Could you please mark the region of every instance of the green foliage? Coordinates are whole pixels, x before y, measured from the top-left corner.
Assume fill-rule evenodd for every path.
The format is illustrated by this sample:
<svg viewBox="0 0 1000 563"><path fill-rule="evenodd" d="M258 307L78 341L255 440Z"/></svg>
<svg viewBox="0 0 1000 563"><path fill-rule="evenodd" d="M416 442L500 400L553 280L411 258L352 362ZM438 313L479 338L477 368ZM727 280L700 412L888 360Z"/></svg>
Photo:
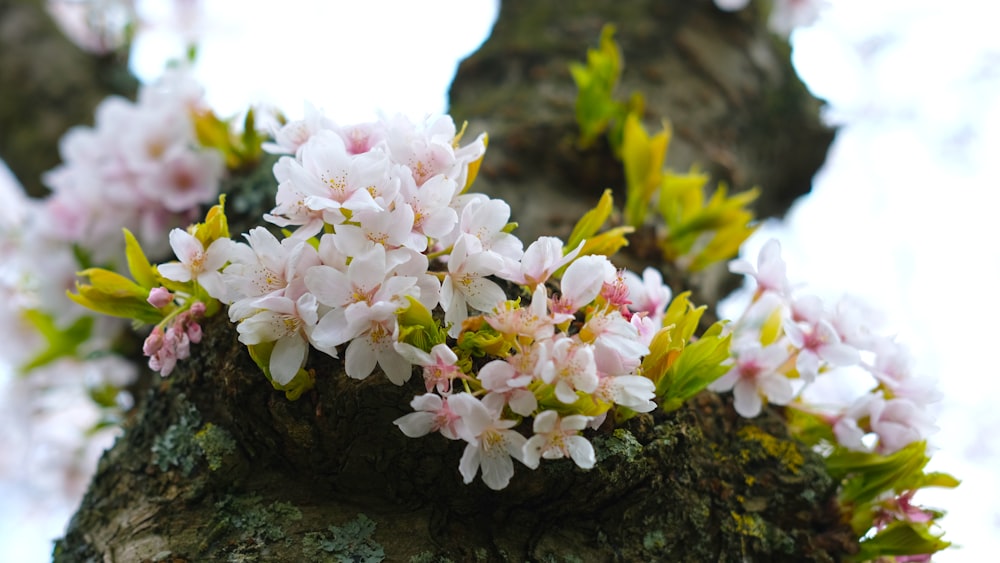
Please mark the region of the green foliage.
<svg viewBox="0 0 1000 563"><path fill-rule="evenodd" d="M872 537L861 541L859 552L850 557L850 561L873 561L885 556L895 556L931 554L949 547L950 543L931 532L927 524L899 521L895 521Z"/></svg>
<svg viewBox="0 0 1000 563"><path fill-rule="evenodd" d="M626 236L634 231L634 227L626 226L613 228L598 234L598 232L610 218L613 210L613 197L610 189L606 189L599 201L594 208L586 212L575 225L565 247L565 252L570 252L582 244L584 245L579 255L596 254L604 255L609 257L628 244ZM555 273L554 277L559 278L567 266L563 266Z"/></svg>
<svg viewBox="0 0 1000 563"><path fill-rule="evenodd" d="M76 356L78 348L90 338L94 319L90 317L81 317L65 328L59 327L50 315L40 310L27 310L23 313L25 318L45 340L45 347L31 359L19 368L20 372L25 373L64 357L71 357Z"/></svg>
<svg viewBox="0 0 1000 563"><path fill-rule="evenodd" d="M627 106L614 100L613 93L620 79L622 62L620 50L613 38L616 28L612 25L608 24L603 27L598 49L588 49L586 65L574 62L570 64L570 71L579 91L576 103L576 117L580 130L579 144L585 148L591 146L600 135L604 134L615 120L621 121L627 112Z"/></svg>
<svg viewBox="0 0 1000 563"><path fill-rule="evenodd" d="M407 296L407 306L396 314L399 330L399 341L410 344L426 352L430 352L433 347L446 341L447 333L439 325L429 310L416 299L411 296Z"/></svg>
<svg viewBox="0 0 1000 563"><path fill-rule="evenodd" d="M676 296L668 307L663 320L664 327L655 335L649 347L651 352L642 361L642 373L656 384L656 395L660 400L662 409L667 412L675 410L727 371L729 366L724 364L730 357L730 335L723 335L723 322L717 322L707 329L703 335L692 341L700 320L705 310L705 306L695 307L689 300L690 292L685 292Z"/></svg>
<svg viewBox="0 0 1000 563"><path fill-rule="evenodd" d="M318 563L379 563L385 559L384 548L372 538L376 528L376 523L363 514L358 514L356 518L339 527L332 525L328 527L328 533L322 532L307 533L303 540L303 553L309 561L314 561Z"/></svg>
<svg viewBox="0 0 1000 563"><path fill-rule="evenodd" d="M89 284L76 283L76 293L66 292L69 298L79 304L101 314L134 320L141 324L155 324L164 319L164 313L147 302L150 288L143 286L115 272L100 268L89 268L77 274L82 277L88 278Z"/></svg>
<svg viewBox="0 0 1000 563"><path fill-rule="evenodd" d="M677 175L666 173L662 179L658 210L666 228L665 236L659 243L665 259L675 263L693 272L701 270L713 264L736 256L740 246L757 228L753 223L754 217L748 207L760 193L756 189L728 196L726 186L721 184L706 202L703 187L707 178L697 174Z"/></svg>
<svg viewBox="0 0 1000 563"><path fill-rule="evenodd" d="M251 168L257 163L263 154L262 145L265 138L256 128L254 110L250 109L246 113L241 127L237 128L235 118L227 119L221 119L214 113L210 111L200 111L195 113L192 118L199 144L207 148L218 150L222 155L229 170L242 170Z"/></svg>
<svg viewBox="0 0 1000 563"><path fill-rule="evenodd" d="M626 183L626 204L624 212L624 220L627 225L637 228L644 224L651 204L662 182L663 173L662 169L670 137L670 130L666 126L658 133L651 138L635 113L629 113L625 121L623 139L622 160L624 167Z"/></svg>
<svg viewBox="0 0 1000 563"><path fill-rule="evenodd" d="M728 197L726 187L721 184L706 202L704 188L708 177L695 173L680 175L663 170L670 137L670 126L665 122L660 132L650 136L641 123L644 105L641 94L633 94L628 104L615 101L613 94L621 75L622 60L619 47L613 40L614 27L607 25L602 31L599 49L587 51L587 66L571 62L570 69L578 89L576 115L581 137L580 144L587 148L600 135L607 132L612 151L624 165L626 201L622 218L628 227L638 228L646 224L652 209L659 213L657 220L662 226L658 242L663 258L688 271L700 271L713 264L733 258L744 240L754 232L753 215L747 207L759 195L755 189ZM575 248L575 238L571 237L568 248Z"/></svg>

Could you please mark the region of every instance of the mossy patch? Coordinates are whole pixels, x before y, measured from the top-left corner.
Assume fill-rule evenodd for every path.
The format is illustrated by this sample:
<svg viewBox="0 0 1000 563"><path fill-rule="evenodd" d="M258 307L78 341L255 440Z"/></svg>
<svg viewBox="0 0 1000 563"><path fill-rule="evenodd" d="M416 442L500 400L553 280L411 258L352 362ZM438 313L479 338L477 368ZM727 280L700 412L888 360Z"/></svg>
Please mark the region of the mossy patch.
<svg viewBox="0 0 1000 563"><path fill-rule="evenodd" d="M372 538L376 528L376 523L364 514L358 514L356 518L341 526L330 525L326 532L308 532L303 540L302 550L307 560L319 563L379 563L385 559L384 548Z"/></svg>
<svg viewBox="0 0 1000 563"><path fill-rule="evenodd" d="M202 450L194 440L195 435L201 423L201 417L195 406L186 401L186 397L182 394L177 397L177 420L160 435L155 438L151 449L153 457L153 463L162 471L167 471L173 467L179 468L184 476L189 476L199 460L204 454Z"/></svg>
<svg viewBox="0 0 1000 563"><path fill-rule="evenodd" d="M779 439L756 426L748 425L741 428L738 435L741 440L758 444L763 451L768 457L778 460L786 470L793 474L797 474L804 463L803 455L792 441ZM752 452L744 451L745 461L757 457Z"/></svg>
<svg viewBox="0 0 1000 563"><path fill-rule="evenodd" d="M285 546L291 545L291 540L286 531L287 523L302 520L301 510L289 503L276 501L266 505L258 494L247 496L229 496L215 503L217 523L201 546L201 552L207 552L211 550L214 560L235 561L270 561L270 546L281 544Z"/></svg>
<svg viewBox="0 0 1000 563"><path fill-rule="evenodd" d="M236 448L236 442L228 432L224 429L211 423L206 423L193 437L194 442L198 445L206 459L210 470L215 471L221 468L225 457L233 453Z"/></svg>
<svg viewBox="0 0 1000 563"><path fill-rule="evenodd" d="M626 429L617 427L611 435L598 437L594 441L597 461L601 462L610 457L621 457L629 461L634 461L636 457L642 453L643 447L633 434Z"/></svg>

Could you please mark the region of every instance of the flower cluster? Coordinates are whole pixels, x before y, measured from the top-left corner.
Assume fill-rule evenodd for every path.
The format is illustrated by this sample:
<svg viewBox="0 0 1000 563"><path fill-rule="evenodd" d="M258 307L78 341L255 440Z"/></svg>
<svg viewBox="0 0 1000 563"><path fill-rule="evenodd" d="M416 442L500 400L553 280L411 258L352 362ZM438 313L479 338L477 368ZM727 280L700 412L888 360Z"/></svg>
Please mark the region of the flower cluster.
<svg viewBox="0 0 1000 563"><path fill-rule="evenodd" d="M794 294L786 275L778 241L772 239L761 250L756 266L744 260L734 260L730 266L731 271L752 277L757 285L752 304L734 325L733 364L729 372L710 386L714 391L733 391L736 409L742 416L753 417L760 413L764 401L780 405L790 404L805 388L838 368L854 367L870 374L873 387L850 404L825 414L839 443L851 450L893 454L909 444L925 439L935 428L926 407L940 398L930 381L914 376L906 348L893 337L879 334L869 321L874 316L858 302L845 298L830 309L816 296ZM798 403L800 409L831 409L833 405L808 406Z"/></svg>
<svg viewBox="0 0 1000 563"><path fill-rule="evenodd" d="M121 255L121 227L132 229L146 250L155 255L164 254L163 234L173 226L192 222L199 206L216 200L224 168L221 156L216 151L199 148L191 115L201 108L202 89L182 68L168 73L156 84L141 88L136 103L117 97L106 98L97 108L94 128L77 127L69 131L60 142L61 164L42 178L53 193L46 202L47 216L45 228L61 241L75 243L85 249L94 263L108 263Z"/></svg>
<svg viewBox="0 0 1000 563"><path fill-rule="evenodd" d="M310 348L344 359L346 375L362 380L378 369L399 386L411 377L414 365L422 367L427 393L413 399L414 413L395 421L408 436L434 432L469 443L459 467L467 483L482 469L483 479L493 489L505 488L513 473L512 458L536 468L541 458L569 457L586 469L595 463L593 448L580 431L600 424L615 404L634 413L655 409L656 382L641 366L663 325L671 295L658 273L617 271L605 255L583 254L584 240L571 249L554 237L542 237L526 247L510 230L508 204L481 194L466 193L485 150L485 135L463 147L450 117L434 117L417 124L400 117L347 127L338 126L310 108L305 119L282 125L268 149L283 154L273 169L279 185L274 208L265 218L288 233L281 239L262 226L252 229L241 244L220 236L204 236L205 224L172 232L169 240L179 261L157 266L149 276L168 285L149 289L148 305L169 310L148 338L145 347L152 368L166 375L200 337L198 298L207 296L225 303L240 338L275 387L295 397L313 383L305 368ZM503 282L519 285L529 303L508 299ZM533 418L533 435L526 438L513 428L527 417Z"/></svg>

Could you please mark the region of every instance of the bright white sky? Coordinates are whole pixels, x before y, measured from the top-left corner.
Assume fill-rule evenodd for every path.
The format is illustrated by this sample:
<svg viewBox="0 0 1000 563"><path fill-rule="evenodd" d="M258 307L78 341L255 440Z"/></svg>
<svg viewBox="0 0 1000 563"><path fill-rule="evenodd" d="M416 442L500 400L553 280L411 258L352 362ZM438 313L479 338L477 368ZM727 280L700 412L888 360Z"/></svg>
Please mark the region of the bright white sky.
<svg viewBox="0 0 1000 563"><path fill-rule="evenodd" d="M912 347L923 373L937 377L945 394L934 442L940 449L932 462L934 469L951 472L965 481L959 489L922 497L925 501L950 511L943 523L949 539L965 547L935 558L939 563L994 560L1000 549L1000 482L1000 410L994 407L1000 384L986 351L997 348L987 323L1000 317L995 281L1000 278L1000 250L996 248L997 156L1000 145L1000 35L994 31L1000 6L976 0L834 0L820 22L794 35L796 67L815 93L829 101L828 118L842 127L827 163L815 181L813 194L797 205L783 225L770 225L746 245L750 258L771 235L781 239L791 278L827 298L849 291L886 310L889 322ZM378 109L417 116L445 110L445 95L457 61L480 45L496 13L493 0L326 2L284 0L281 12L265 1L241 2L237 13L230 2L206 0L208 15L198 72L208 88L209 102L222 114L238 113L250 103L269 103L295 118L308 99L341 124L371 119ZM51 537L61 530L58 518L29 529L17 515L0 516L0 560L48 561ZM142 34L133 60L144 76L154 77L163 65L163 52L180 52L168 32L155 30ZM142 3L154 19L161 0Z"/></svg>

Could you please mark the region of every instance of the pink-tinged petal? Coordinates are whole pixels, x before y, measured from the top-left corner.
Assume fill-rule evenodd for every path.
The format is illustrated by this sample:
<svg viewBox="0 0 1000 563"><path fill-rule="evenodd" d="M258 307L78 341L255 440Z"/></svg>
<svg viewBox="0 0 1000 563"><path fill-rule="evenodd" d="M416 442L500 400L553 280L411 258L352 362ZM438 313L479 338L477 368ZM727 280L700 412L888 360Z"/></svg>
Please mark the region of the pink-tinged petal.
<svg viewBox="0 0 1000 563"><path fill-rule="evenodd" d="M796 360L796 369L804 380L808 382L814 381L819 372L819 357L811 351L807 350L801 350Z"/></svg>
<svg viewBox="0 0 1000 563"><path fill-rule="evenodd" d="M566 447L572 460L582 469L592 469L596 463L596 458L594 449L591 443L585 438L581 436L569 436L565 438Z"/></svg>
<svg viewBox="0 0 1000 563"><path fill-rule="evenodd" d="M536 416L533 422L533 431L537 434L547 434L554 431L557 427L559 423L559 416L557 412L552 410L546 410Z"/></svg>
<svg viewBox="0 0 1000 563"><path fill-rule="evenodd" d="M589 255L577 259L566 269L561 281L562 298L573 304L577 310L591 302L596 298L605 282L615 278L615 268L605 256L597 255Z"/></svg>
<svg viewBox="0 0 1000 563"><path fill-rule="evenodd" d="M157 270L164 278L180 282L186 282L191 281L192 277L191 270L185 265L179 262L172 262L163 264L157 266Z"/></svg>
<svg viewBox="0 0 1000 563"><path fill-rule="evenodd" d="M479 311L490 312L506 299L506 295L500 287L495 283L487 279L479 278L477 279L472 279L468 284L464 284L463 291L468 304Z"/></svg>
<svg viewBox="0 0 1000 563"><path fill-rule="evenodd" d="M746 418L752 418L758 416L762 409L762 401L756 386L753 382L742 379L735 384L733 389L734 401L734 408L740 415Z"/></svg>
<svg viewBox="0 0 1000 563"><path fill-rule="evenodd" d="M348 376L357 379L365 379L371 374L375 367L377 362L376 352L370 341L366 338L353 338L348 346L345 355L345 370Z"/></svg>
<svg viewBox="0 0 1000 563"><path fill-rule="evenodd" d="M393 423L407 436L413 438L424 436L432 432L436 417L435 413L431 412L422 411L408 414L395 420Z"/></svg>
<svg viewBox="0 0 1000 563"><path fill-rule="evenodd" d="M460 460L459 468L465 484L471 483L478 472L480 465L480 450L477 444L469 443L466 447Z"/></svg>
<svg viewBox="0 0 1000 563"><path fill-rule="evenodd" d="M488 487L494 490L500 490L506 487L509 483L514 473L513 463L510 456L505 453L495 453L491 451L489 452L482 452L480 460L482 472L482 480Z"/></svg>
<svg viewBox="0 0 1000 563"><path fill-rule="evenodd" d="M536 396L531 391L523 390L517 390L511 393L508 404L512 411L522 416L528 416L537 409L538 405Z"/></svg>
<svg viewBox="0 0 1000 563"><path fill-rule="evenodd" d="M817 350L818 354L821 358L834 365L839 367L855 365L860 362L860 355L857 349L849 345L837 343L833 343L820 346Z"/></svg>
<svg viewBox="0 0 1000 563"><path fill-rule="evenodd" d="M214 240L205 253L205 260L203 264L203 269L207 272L216 271L222 268L233 256L233 247L238 244L227 238Z"/></svg>
<svg viewBox="0 0 1000 563"><path fill-rule="evenodd" d="M394 384L398 386L402 385L412 377L412 364L392 349L388 349L378 355L378 363L389 380Z"/></svg>
<svg viewBox="0 0 1000 563"><path fill-rule="evenodd" d="M315 295L319 302L332 307L338 307L346 305L351 302L351 284L347 275L329 266L315 266L306 270L305 279L305 284L309 291Z"/></svg>
<svg viewBox="0 0 1000 563"><path fill-rule="evenodd" d="M398 354L411 363L420 366L427 366L434 365L435 361L430 354L410 344L403 342L396 342L392 345Z"/></svg>
<svg viewBox="0 0 1000 563"><path fill-rule="evenodd" d="M269 364L272 378L280 385L285 385L292 380L304 363L307 355L308 348L304 340L296 334L280 339L276 342L272 352Z"/></svg>
<svg viewBox="0 0 1000 563"><path fill-rule="evenodd" d="M555 393L557 398L562 402L566 404L572 404L579 398L576 392L573 388L567 381L561 379L556 383Z"/></svg>
<svg viewBox="0 0 1000 563"><path fill-rule="evenodd" d="M504 265L504 260L499 254L489 251L483 251L468 256L464 262L462 271L468 275L477 277L481 277L493 274L502 269Z"/></svg>
<svg viewBox="0 0 1000 563"><path fill-rule="evenodd" d="M216 271L207 271L199 275L197 279L200 286L207 291L210 296L223 302L227 301L228 291L220 272Z"/></svg>
<svg viewBox="0 0 1000 563"><path fill-rule="evenodd" d="M771 374L769 375L761 376L758 381L759 388L768 399L769 402L780 405L785 405L789 403L794 396L794 390L789 380L781 374Z"/></svg>
<svg viewBox="0 0 1000 563"><path fill-rule="evenodd" d="M333 347L353 339L359 335L362 329L356 326L350 326L345 317L345 310L339 308L328 311L319 321L316 326L312 331L311 336L314 341L326 347Z"/></svg>
<svg viewBox="0 0 1000 563"><path fill-rule="evenodd" d="M200 241L189 233L182 229L178 228L173 228L169 234L169 239L170 245L175 254L180 261L186 264L190 264L191 260L204 252L204 248Z"/></svg>

